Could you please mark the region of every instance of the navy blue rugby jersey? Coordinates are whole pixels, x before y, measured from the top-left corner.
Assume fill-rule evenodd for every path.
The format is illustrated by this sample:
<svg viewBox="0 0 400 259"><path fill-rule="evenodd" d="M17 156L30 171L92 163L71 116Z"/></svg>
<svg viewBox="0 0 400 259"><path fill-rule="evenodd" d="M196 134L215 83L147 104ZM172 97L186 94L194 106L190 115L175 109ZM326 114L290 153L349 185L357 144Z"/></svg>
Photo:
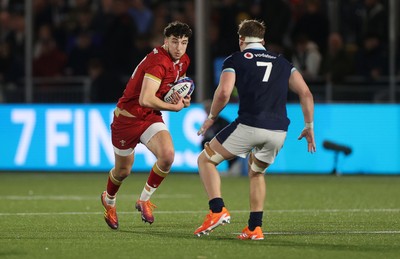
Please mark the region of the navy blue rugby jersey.
<svg viewBox="0 0 400 259"><path fill-rule="evenodd" d="M237 52L228 57L223 64L223 72L235 72L236 78L235 84L239 95L239 106L237 122L250 126L273 130L282 130L287 131L290 121L287 116L286 106L289 83L289 78L294 68L294 66L282 56L268 51L260 44L256 44L255 48L248 48L241 52Z"/></svg>

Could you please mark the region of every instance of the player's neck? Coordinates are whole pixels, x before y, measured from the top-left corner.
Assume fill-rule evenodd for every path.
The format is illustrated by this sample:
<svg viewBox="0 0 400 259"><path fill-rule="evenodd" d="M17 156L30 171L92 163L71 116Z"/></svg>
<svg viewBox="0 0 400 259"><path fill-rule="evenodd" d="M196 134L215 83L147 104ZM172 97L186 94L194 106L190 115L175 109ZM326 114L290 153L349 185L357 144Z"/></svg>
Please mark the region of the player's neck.
<svg viewBox="0 0 400 259"><path fill-rule="evenodd" d="M250 49L260 49L265 50L265 48L262 43L248 43L243 50Z"/></svg>

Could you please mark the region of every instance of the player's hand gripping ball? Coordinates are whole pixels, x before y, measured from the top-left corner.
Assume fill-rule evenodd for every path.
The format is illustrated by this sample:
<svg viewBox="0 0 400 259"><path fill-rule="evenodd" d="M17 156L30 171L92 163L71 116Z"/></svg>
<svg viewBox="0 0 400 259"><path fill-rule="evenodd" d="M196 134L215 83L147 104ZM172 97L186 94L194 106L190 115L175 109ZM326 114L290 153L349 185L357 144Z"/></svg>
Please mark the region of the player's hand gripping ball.
<svg viewBox="0 0 400 259"><path fill-rule="evenodd" d="M173 99L172 96L172 94L176 92L182 97L190 96L193 92L195 87L194 82L191 78L187 77L185 77L180 79L171 87L171 88L166 94L164 97L164 101L168 103L171 103Z"/></svg>

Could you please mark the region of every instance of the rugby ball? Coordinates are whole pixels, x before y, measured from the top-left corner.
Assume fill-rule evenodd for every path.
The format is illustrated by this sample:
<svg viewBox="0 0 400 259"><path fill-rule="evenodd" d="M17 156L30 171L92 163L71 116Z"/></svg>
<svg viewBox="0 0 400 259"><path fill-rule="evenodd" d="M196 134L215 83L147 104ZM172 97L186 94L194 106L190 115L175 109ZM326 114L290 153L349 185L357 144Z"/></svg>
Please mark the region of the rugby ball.
<svg viewBox="0 0 400 259"><path fill-rule="evenodd" d="M188 77L185 77L180 79L175 83L174 83L164 97L164 101L170 103L172 102L172 94L176 92L182 97L190 96L193 92L195 87L194 83L192 79Z"/></svg>

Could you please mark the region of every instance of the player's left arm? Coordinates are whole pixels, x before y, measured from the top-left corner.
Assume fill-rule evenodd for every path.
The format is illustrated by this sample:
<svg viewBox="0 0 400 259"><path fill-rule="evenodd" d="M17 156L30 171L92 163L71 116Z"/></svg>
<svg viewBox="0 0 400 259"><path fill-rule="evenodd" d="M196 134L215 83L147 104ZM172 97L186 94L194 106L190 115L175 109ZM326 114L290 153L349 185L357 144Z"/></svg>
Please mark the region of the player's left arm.
<svg viewBox="0 0 400 259"><path fill-rule="evenodd" d="M305 127L302 131L298 139L306 138L308 145L308 152L312 153L316 151L316 146L314 136L313 122L314 114L314 103L313 96L302 76L297 70L294 70L291 75L289 79L289 88L299 96L300 103L301 105L305 123Z"/></svg>
<svg viewBox="0 0 400 259"><path fill-rule="evenodd" d="M177 94L174 97L175 102L171 103L165 102L156 96L156 94L160 86L160 81L145 76L143 80L141 92L139 98L139 103L141 106L158 110L175 111L179 111L185 107L184 99Z"/></svg>

